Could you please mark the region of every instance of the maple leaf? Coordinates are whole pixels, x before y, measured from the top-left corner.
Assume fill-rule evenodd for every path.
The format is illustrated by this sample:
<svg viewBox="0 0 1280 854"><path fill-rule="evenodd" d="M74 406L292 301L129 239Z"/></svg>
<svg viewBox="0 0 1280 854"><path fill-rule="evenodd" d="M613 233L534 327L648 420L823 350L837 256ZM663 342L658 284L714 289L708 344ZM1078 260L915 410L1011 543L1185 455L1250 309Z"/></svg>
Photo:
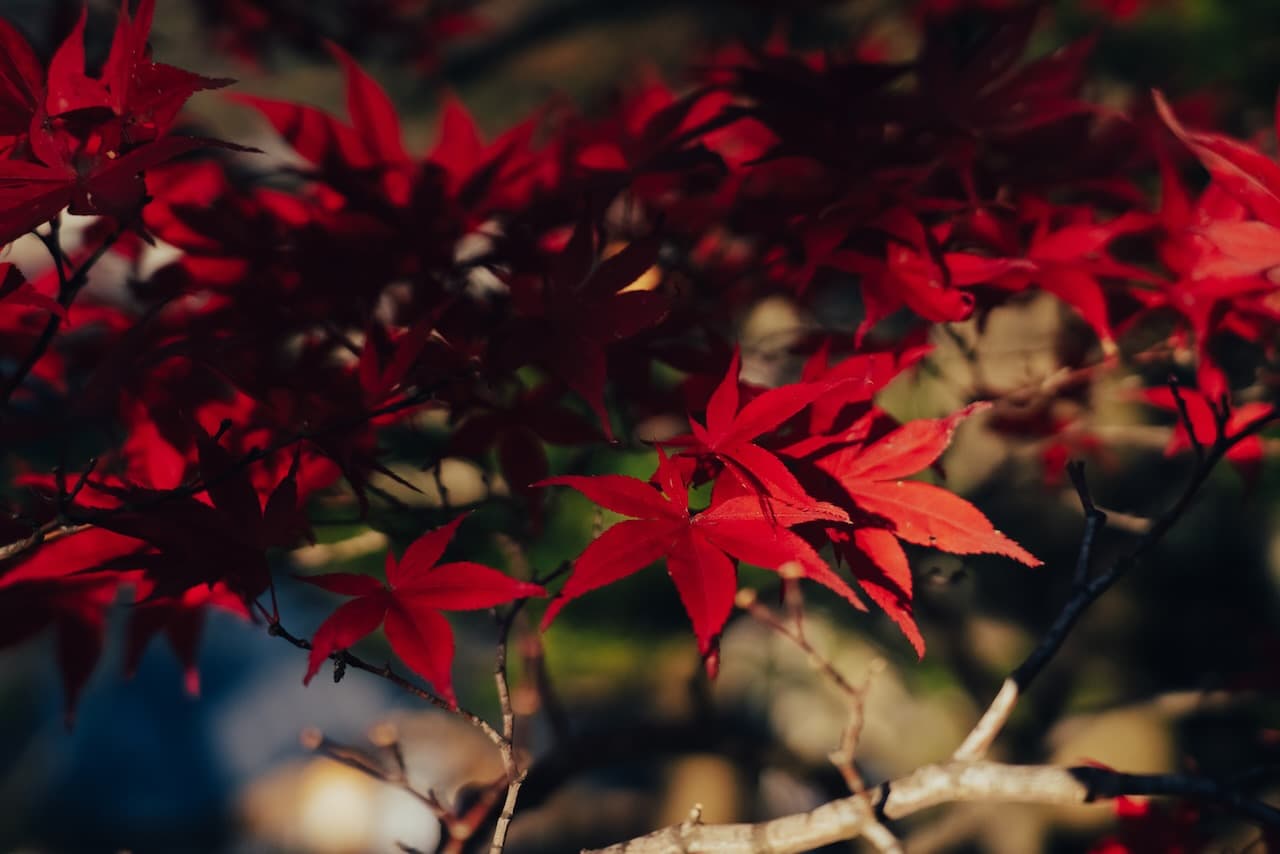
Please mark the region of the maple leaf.
<svg viewBox="0 0 1280 854"><path fill-rule="evenodd" d="M235 458L197 424L194 429L202 483L210 501L134 485L121 487L98 481L89 493L102 493L117 510L95 517L96 524L108 530L149 543L157 552L138 562L157 585L152 595L177 597L194 587L222 582L249 603L272 584L266 554L268 548L293 546L301 537L310 537L310 529L299 502L297 479L300 457L296 454L288 472L263 497L251 479L243 460ZM133 502L145 509L118 507Z"/></svg>
<svg viewBox="0 0 1280 854"><path fill-rule="evenodd" d="M602 438L601 432L580 415L559 405L562 390L554 383L545 383L535 388L524 390L509 405L478 408L465 418L450 438L450 453L478 458L491 448L496 448L499 467L510 489L521 495L530 495L534 483L548 476L548 462L543 443L573 445L596 441Z"/></svg>
<svg viewBox="0 0 1280 854"><path fill-rule="evenodd" d="M255 96L237 95L233 99L259 111L297 153L320 170L321 176L332 188L354 200L370 203L366 186L372 176L385 200L397 209L409 206L425 220L438 216L442 201L434 191L438 182L445 200L460 201L465 209L523 200L534 174L526 151L536 129L535 120L523 121L486 147L464 105L451 94L443 99L437 142L420 164L404 148L400 118L384 88L341 48L330 41L325 45L342 67L349 125L312 106Z"/></svg>
<svg viewBox="0 0 1280 854"><path fill-rule="evenodd" d="M707 402L705 426L690 417L692 436L672 438L666 444L690 446L687 455L712 457L720 461L747 490L760 496L803 507L814 506L814 501L779 457L752 441L774 430L832 389L829 383L795 383L764 391L742 406L739 384L741 361L739 349L734 350L727 372Z"/></svg>
<svg viewBox="0 0 1280 854"><path fill-rule="evenodd" d="M904 209L898 208L883 215L875 225L889 236L882 259L853 249L835 249L824 262L835 270L860 275L865 314L855 333L855 343L860 345L874 326L904 306L923 319L936 322L965 320L973 313L975 297L952 282L947 267L940 263L934 240L917 217Z"/></svg>
<svg viewBox="0 0 1280 854"><path fill-rule="evenodd" d="M990 10L977 34L946 16L929 17L926 21L925 43L916 64L922 88L941 118L946 118L958 128L976 135L1009 135L1089 112L1094 109L1077 96L1094 40L1083 39L1019 67L1019 62L1030 45L1043 3L1007 3L1008 10Z"/></svg>
<svg viewBox="0 0 1280 854"><path fill-rule="evenodd" d="M68 319L66 310L55 299L38 291L25 278L17 267L11 264L0 263L0 303L7 302L12 305L39 309L58 316L64 322Z"/></svg>
<svg viewBox="0 0 1280 854"><path fill-rule="evenodd" d="M1153 97L1158 114L1171 131L1196 155L1215 181L1263 220L1273 224L1280 224L1280 166L1272 159L1248 145L1222 135L1189 130L1182 124L1161 92L1154 90Z"/></svg>
<svg viewBox="0 0 1280 854"><path fill-rule="evenodd" d="M752 496L738 496L721 501L698 513L690 513L687 478L659 447L656 488L646 481L622 475L560 476L541 481L538 486L569 486L604 508L631 518L613 525L591 543L575 561L573 573L545 613L541 626L546 629L565 605L587 593L628 576L663 557L690 620L702 654L713 671L716 640L731 611L737 587L734 559L776 571L798 566L802 576L823 584L860 609L866 609L854 592L802 538L787 528L807 522L848 520L843 511L825 504L808 507L769 504Z"/></svg>
<svg viewBox="0 0 1280 854"><path fill-rule="evenodd" d="M79 697L101 654L106 622L105 610L114 602L119 585L129 577L127 573L102 568L108 564L131 565L146 545L138 540L93 527L42 546L0 574L0 648L15 644L51 626L57 637L57 658L64 689L64 709L68 725L72 721Z"/></svg>
<svg viewBox="0 0 1280 854"><path fill-rule="evenodd" d="M818 467L837 478L859 509L889 521L894 534L905 541L958 554L992 553L1006 556L1033 567L1041 562L997 529L969 502L935 485L904 479L934 464L946 449L959 421L986 407L977 403L944 419L920 419L909 422L887 436L868 444L840 449L817 460Z"/></svg>
<svg viewBox="0 0 1280 854"><path fill-rule="evenodd" d="M451 673L454 648L452 629L440 612L444 610L471 610L488 608L523 598L546 595L541 585L515 580L495 569L473 562L438 563L465 515L416 539L398 561L389 550L386 559L386 585L369 576L339 573L300 577L303 581L336 593L356 597L338 608L315 632L304 685L309 682L332 653L345 649L383 625L390 646L410 669L429 682L451 706L456 706Z"/></svg>
<svg viewBox="0 0 1280 854"><path fill-rule="evenodd" d="M0 137L18 137L29 133L31 122L39 108L45 89L44 71L36 54L23 36L8 22L0 17Z"/></svg>
<svg viewBox="0 0 1280 854"><path fill-rule="evenodd" d="M1055 229L1047 215L1039 219L1024 255L1020 257L988 257L966 252L948 252L943 259L953 284L961 287L983 284L1018 292L1033 284L1055 296L1074 309L1094 330L1107 352L1116 350L1105 294L1098 277L1102 276L1151 282L1159 279L1142 269L1115 261L1105 250L1118 237L1152 226L1151 216L1129 212L1104 223L1071 221Z"/></svg>
<svg viewBox="0 0 1280 854"><path fill-rule="evenodd" d="M600 127L583 129L575 159L581 167L596 173L633 173L642 192L650 186L642 177L646 173L693 171L700 167L722 168L721 161L706 148L704 135L736 121L738 117L725 109L730 100L725 94L700 90L678 97L651 71L640 86L626 97L618 110L619 115ZM658 180L653 186L663 186Z"/></svg>
<svg viewBox="0 0 1280 854"><path fill-rule="evenodd" d="M614 439L604 397L608 371L607 353L609 345L634 336L664 320L669 310L667 297L657 292L624 290L656 263L660 244L656 233L634 241L620 251L600 260L590 211L580 219L563 249L554 259L541 289L514 286L512 295L521 301L521 313L538 320L504 342L506 347L528 347L540 353L547 367L593 409L607 438Z"/></svg>
<svg viewBox="0 0 1280 854"><path fill-rule="evenodd" d="M146 198L142 172L198 148L217 147L246 151L250 149L215 140L165 135L185 101L196 91L228 85L231 81L204 78L170 66L153 63L147 58L146 44L155 0L145 0L131 18L127 0L123 0L110 51L99 78L86 75L84 44L87 7L53 56L46 79L37 88L29 49L17 48L20 38L7 29L0 32L2 45L15 51L0 94L20 116L33 108L27 142L32 159L0 159L0 244L7 243L47 221L66 207L74 214L133 215Z"/></svg>
<svg viewBox="0 0 1280 854"><path fill-rule="evenodd" d="M156 635L163 635L183 666L185 689L194 697L200 693L200 680L197 665L198 648L208 610L216 607L248 621L250 614L242 599L224 584L192 587L179 596L151 598L147 584L139 584L136 591L136 602L131 611L127 630L124 664L126 675L133 676L148 645Z"/></svg>
<svg viewBox="0 0 1280 854"><path fill-rule="evenodd" d="M938 486L904 479L935 464L949 444L959 422L988 405L974 404L946 418L913 420L877 440L855 441L834 451L819 453L814 461L817 469L835 480L856 509L847 526L827 526L829 536L867 594L898 624L920 655L924 653L924 642L912 615L912 580L908 560L898 540L956 554L996 553L1035 567L1042 562L995 528L982 512L964 499Z"/></svg>
<svg viewBox="0 0 1280 854"><path fill-rule="evenodd" d="M801 377L803 382L814 384L824 383L831 387L831 393L818 398L811 404L808 430L809 436L787 445L787 454L794 457L803 457L822 447L856 438L865 439L865 434L850 435L848 431L858 425L859 429L871 430L883 420L873 402L874 396L898 376L918 363L934 348L921 338L897 342L890 350L860 350L832 366L830 362L830 339L825 340L822 345L805 363Z"/></svg>
<svg viewBox="0 0 1280 854"><path fill-rule="evenodd" d="M1268 224L1249 219L1249 208L1217 181L1211 183L1193 203L1171 165L1161 157L1161 206L1157 216L1166 233L1158 248L1161 262L1175 275L1173 282L1159 282L1156 289L1134 289L1129 292L1149 313L1166 307L1182 316L1193 335L1197 354L1197 387L1213 400L1229 392L1226 375L1216 362L1211 346L1218 333L1231 330L1246 338L1259 339L1262 334L1240 321L1251 313L1269 316L1266 302L1274 288L1269 269ZM1141 313L1129 320L1132 324L1142 317Z"/></svg>
<svg viewBox="0 0 1280 854"><path fill-rule="evenodd" d="M128 0L122 0L109 52L97 78L86 75L84 45L87 8L83 9L74 28L55 53L49 65L44 110L49 117L98 108L109 109L122 123L110 132L119 135L120 143L127 146L154 140L166 132L187 100L198 91L225 87L233 80L207 78L175 67L150 61L148 43L156 0L141 0L131 16Z"/></svg>
<svg viewBox="0 0 1280 854"><path fill-rule="evenodd" d="M517 207L526 202L533 183L539 178L539 171L528 149L537 128L537 115L515 125L488 144L484 142L474 120L461 100L447 93L443 100L436 144L426 158L426 163L444 171L445 190L450 197L461 200L465 207Z"/></svg>

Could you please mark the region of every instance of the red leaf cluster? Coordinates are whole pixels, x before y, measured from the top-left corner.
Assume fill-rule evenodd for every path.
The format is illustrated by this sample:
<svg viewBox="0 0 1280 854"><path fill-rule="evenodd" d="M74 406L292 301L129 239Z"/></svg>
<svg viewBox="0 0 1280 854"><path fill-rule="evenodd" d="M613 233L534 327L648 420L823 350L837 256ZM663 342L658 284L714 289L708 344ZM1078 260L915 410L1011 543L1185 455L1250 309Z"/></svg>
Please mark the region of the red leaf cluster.
<svg viewBox="0 0 1280 854"><path fill-rule="evenodd" d="M879 407L883 388L930 357L929 333L1047 293L1084 321L1101 373L1153 331L1198 377L1187 401L1194 436L1233 390L1219 350L1234 342L1269 352L1276 341L1280 166L1250 144L1191 127L1189 106L1145 99L1101 108L1084 97L1092 39L1033 54L1041 3L918 3L914 54L892 57L863 41L811 54L775 37L759 50L728 43L706 53L678 85L647 72L589 114L558 99L488 140L457 97L440 91L436 140L422 152L406 146L398 103L346 50L310 33L344 75L345 116L291 100L236 95L296 157L185 158L211 141L172 133L191 95L227 84L152 60L148 41L155 2L122 3L103 65L86 67L84 15L45 65L14 27L0 21L0 245L35 231L55 255L49 270L0 265L0 444L22 487L7 494L3 530L17 548L0 562L0 611L15 616L0 641L10 644L52 625L71 701L97 658L104 612L124 584L133 590L132 645L165 635L193 675L200 618L212 606L279 619L270 594L277 553L305 539L319 504L347 507L372 524L409 509L386 488L408 489L446 454L469 457L484 469L491 496L515 506L520 538L536 541L555 498L537 486L566 485L625 517L587 547L547 612L662 559L709 661L733 604L740 562L819 583L860 609L863 594L887 613L921 654L908 548L1038 561L974 506L930 479L961 421L983 409L986 393L970 394L951 417L898 422ZM488 607L541 592L475 563L437 564L460 516L389 563L386 582L337 574L316 582L355 597L317 633L312 667L382 624L406 664L451 699L451 636L440 610ZM747 310L769 297L787 300L815 329L791 354L806 361L797 380L766 389L743 382L735 335ZM992 429L1035 436L1060 474L1065 454L1099 450L1095 434L1073 429L1046 403L1026 418L991 418ZM288 35L290 4L243 0L207 10L256 56L272 31ZM578 450L609 451L642 435L660 436L653 477L580 476ZM62 244L62 212L96 215L75 247ZM404 21L402 3L362 3L372 21ZM1240 443L1231 459L1256 468L1261 443ZM1092 373L1062 393L1086 407ZM1226 417L1239 426L1257 411L1245 405ZM690 505L691 490L710 484L709 499ZM53 471L49 444L70 461ZM1170 450L1192 445L1184 425ZM1184 166L1208 170L1204 189ZM1123 18L1131 5L1102 4Z"/></svg>

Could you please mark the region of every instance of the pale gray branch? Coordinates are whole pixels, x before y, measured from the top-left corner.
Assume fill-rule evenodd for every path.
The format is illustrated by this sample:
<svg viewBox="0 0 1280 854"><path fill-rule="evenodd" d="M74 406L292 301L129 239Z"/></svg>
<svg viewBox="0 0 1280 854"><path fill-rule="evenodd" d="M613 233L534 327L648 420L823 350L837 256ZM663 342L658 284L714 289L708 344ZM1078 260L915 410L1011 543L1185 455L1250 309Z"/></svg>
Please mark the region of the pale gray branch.
<svg viewBox="0 0 1280 854"><path fill-rule="evenodd" d="M1207 779L1172 775L1129 775L1091 767L1020 766L983 761L951 761L922 767L903 777L876 787L865 795L837 799L807 812L758 823L712 825L687 823L662 829L651 834L584 854L783 854L803 852L827 844L859 838L870 827L879 825L877 812L886 819L899 819L940 804L962 802L991 802L1048 805L1077 805L1127 794L1185 795L1218 802L1260 823L1280 827L1280 810L1258 801L1249 800Z"/></svg>

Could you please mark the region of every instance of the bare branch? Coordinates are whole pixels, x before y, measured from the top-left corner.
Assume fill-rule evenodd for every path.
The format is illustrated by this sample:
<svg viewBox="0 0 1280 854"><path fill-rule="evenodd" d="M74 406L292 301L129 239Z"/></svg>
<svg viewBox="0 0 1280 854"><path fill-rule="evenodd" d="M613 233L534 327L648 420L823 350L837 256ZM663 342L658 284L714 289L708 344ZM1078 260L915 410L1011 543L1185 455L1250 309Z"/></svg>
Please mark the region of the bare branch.
<svg viewBox="0 0 1280 854"><path fill-rule="evenodd" d="M877 813L889 819L900 819L942 803L985 802L1051 805L1080 805L1124 795L1166 795L1191 797L1215 802L1265 826L1280 827L1280 810L1262 802L1249 799L1208 779L1173 775L1131 775L1094 767L1019 766L981 761L952 761L922 767L899 779L884 783L872 790L877 807L871 806L866 797L852 796L829 802L811 811L753 824L706 825L685 823L585 854L784 854L807 851L820 846L858 838L878 823Z"/></svg>
<svg viewBox="0 0 1280 854"><path fill-rule="evenodd" d="M502 717L502 740L498 745L506 774L506 795L496 823L490 850L491 854L501 854L505 846L507 836L521 788L527 775L527 769L520 769L517 754L515 736L516 717L512 701L507 666L508 650L512 628L529 599L523 599L516 602L502 615L495 611L499 629L495 662L494 675ZM523 568L525 575L532 574L526 559Z"/></svg>
<svg viewBox="0 0 1280 854"><path fill-rule="evenodd" d="M884 669L886 663L880 659L873 661L865 678L857 686L849 681L824 654L810 643L804 633L803 604L797 579L784 572L784 599L794 627L786 624L759 602L754 591L749 589L739 591L735 604L749 613L753 618L787 638L806 653L811 663L823 672L831 682L845 694L849 703L849 720L843 730L839 747L829 755L829 759L839 772L853 796L867 798L865 782L855 763L856 747L862 731L866 695L872 678ZM866 837L879 851L895 854L902 851L901 844L889 829L874 817L867 822L863 832Z"/></svg>
<svg viewBox="0 0 1280 854"><path fill-rule="evenodd" d="M30 535L22 539L0 546L0 561L4 561L21 555L45 543L78 533L93 526L86 524L67 524L56 519L42 525L34 530Z"/></svg>
<svg viewBox="0 0 1280 854"><path fill-rule="evenodd" d="M343 744L332 740L317 729L310 728L303 731L301 738L304 747L380 781L393 785L411 794L426 806L434 816L449 828L457 817L446 807L432 791L422 792L411 785L408 780L399 741L376 745L392 761L388 764L383 756L375 755L367 749Z"/></svg>
<svg viewBox="0 0 1280 854"><path fill-rule="evenodd" d="M997 695L979 720L953 754L953 759L960 761L972 761L985 756L1008 720L1022 692L1016 678L1010 677L1005 679Z"/></svg>
<svg viewBox="0 0 1280 854"><path fill-rule="evenodd" d="M515 717L507 672L507 654L510 631L520 609L520 603L516 603L505 616L498 617L499 631L495 661L494 676L502 717L502 740L498 745L506 774L507 792L501 811L498 817L490 850L494 854L501 854L505 846L507 833L514 814L515 807L525 774L518 768L514 747Z"/></svg>

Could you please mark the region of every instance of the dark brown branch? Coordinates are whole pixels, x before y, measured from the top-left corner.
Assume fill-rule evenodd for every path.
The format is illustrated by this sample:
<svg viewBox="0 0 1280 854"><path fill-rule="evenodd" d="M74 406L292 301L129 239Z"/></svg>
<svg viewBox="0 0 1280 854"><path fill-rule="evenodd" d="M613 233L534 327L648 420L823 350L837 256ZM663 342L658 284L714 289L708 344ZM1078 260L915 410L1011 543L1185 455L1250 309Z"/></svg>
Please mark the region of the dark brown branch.
<svg viewBox="0 0 1280 854"><path fill-rule="evenodd" d="M1170 375L1167 385L1172 396L1182 425L1188 436L1191 446L1198 461L1203 462L1206 455L1206 448L1197 434L1194 423L1190 415L1186 401L1181 392L1181 386L1176 375ZM1221 426L1217 434L1220 438L1222 434Z"/></svg>
<svg viewBox="0 0 1280 854"><path fill-rule="evenodd" d="M1085 517L1085 527L1081 540L1073 581L1073 585L1077 587L1086 583L1089 573L1094 545L1098 531L1106 524L1107 518L1106 514L1097 508L1092 499L1084 471L1084 463L1077 461L1072 461L1067 464L1067 471L1080 500Z"/></svg>
<svg viewBox="0 0 1280 854"><path fill-rule="evenodd" d="M68 276L65 267L65 257L58 240L59 230L54 219L51 235L37 235L47 248L53 258L59 281L59 292L55 301L64 309L69 309L88 279L88 274L120 237L121 231L113 232L95 249L81 266ZM61 316L51 313L35 344L14 373L0 390L0 412L6 411L11 398L47 351L61 325Z"/></svg>

